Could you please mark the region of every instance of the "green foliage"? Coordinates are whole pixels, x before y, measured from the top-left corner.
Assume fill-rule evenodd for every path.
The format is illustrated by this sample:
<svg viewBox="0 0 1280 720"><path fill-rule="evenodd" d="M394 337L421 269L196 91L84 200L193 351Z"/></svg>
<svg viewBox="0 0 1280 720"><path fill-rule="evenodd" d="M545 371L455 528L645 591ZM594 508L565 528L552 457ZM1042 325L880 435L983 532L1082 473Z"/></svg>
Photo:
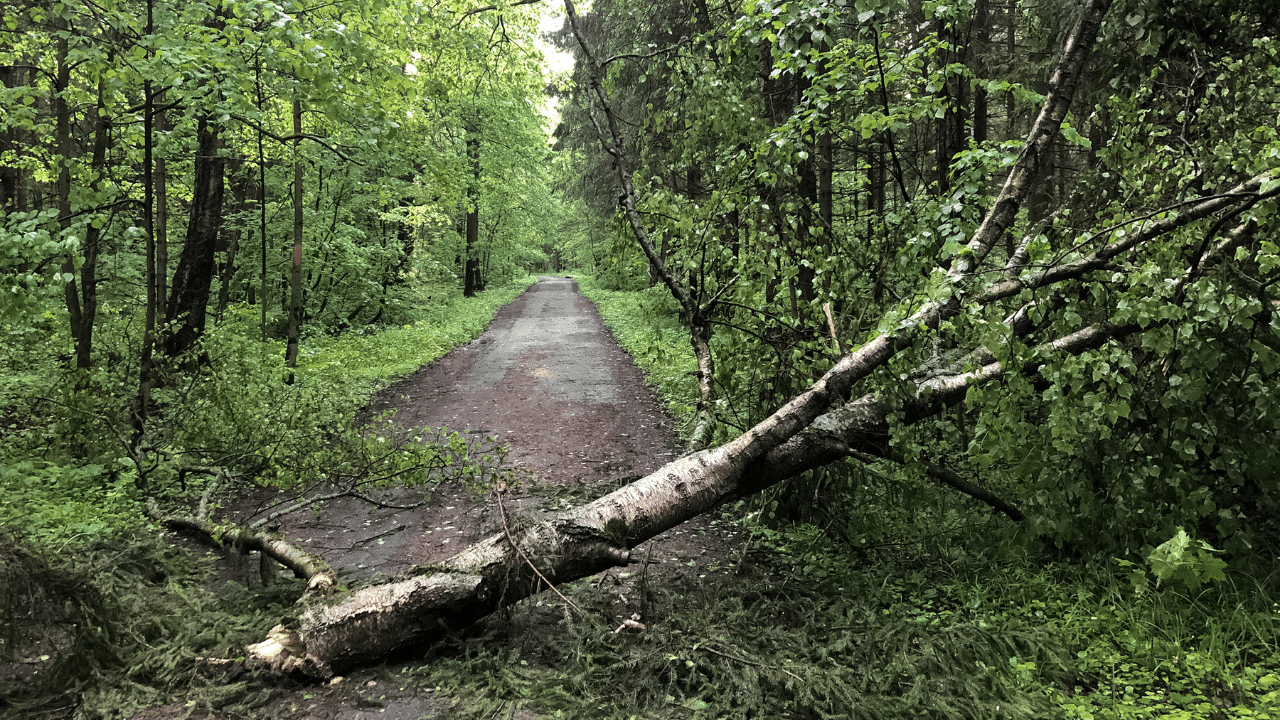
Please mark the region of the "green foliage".
<svg viewBox="0 0 1280 720"><path fill-rule="evenodd" d="M660 583L619 590L609 576L559 588L589 614L575 615L552 597L536 597L455 645L439 648L424 665L405 672L452 696L461 717L482 717L523 708L540 714L608 718L858 717L1007 718L1276 717L1280 709L1280 619L1271 585L1235 589L1230 576L1219 592L1194 599L1171 593L1132 593L1126 581L1097 566L1041 565L967 552L945 536L931 543L864 550L850 563L848 549L806 526L779 532L757 525L754 543L726 563L695 563L692 574L665 572ZM647 629L635 635L611 633L619 592L637 597ZM1265 576L1275 567L1256 567L1250 570Z"/></svg>
<svg viewBox="0 0 1280 720"><path fill-rule="evenodd" d="M135 474L119 467L113 473L102 465L62 466L47 462L27 460L9 464L0 464L0 527L19 529L33 541L56 547L78 544L103 542L117 532L142 526L146 522L140 512L140 496L135 485Z"/></svg>
<svg viewBox="0 0 1280 720"><path fill-rule="evenodd" d="M1193 593L1205 582L1217 582L1225 580L1224 570L1227 564L1213 554L1220 552L1204 540L1195 541L1180 527L1176 536L1155 548L1146 559L1159 582L1167 582L1171 584L1180 584Z"/></svg>
<svg viewBox="0 0 1280 720"><path fill-rule="evenodd" d="M0 213L0 278L4 279L0 287L0 322L12 332L22 332L42 316L47 300L69 280L58 265L48 261L76 248L79 242L72 238L63 238L50 233L49 225L56 216L56 211L50 209L42 211Z"/></svg>
<svg viewBox="0 0 1280 720"><path fill-rule="evenodd" d="M194 466L218 466L240 481L292 487L321 480L421 484L430 476L438 480L446 467L470 474L458 480L481 483L488 472L470 448L447 442L442 447L392 442L389 434L371 437L359 428L357 414L375 390L477 336L500 307L526 288L529 280L470 299L455 297L423 310L420 321L372 335L319 336L304 344L293 384L286 383L282 343L259 341L252 308L231 306L222 323L207 333L203 347L210 366L196 375L174 375L154 396L166 410L148 433L147 448L139 454L129 451L127 419L116 410L129 404L132 388L122 380L122 368L99 369L13 389L13 403L35 403L43 393L55 400L56 413L24 415L22 430L9 433L5 456L0 456L0 523L43 541L78 544L102 540L144 524L141 485L167 502L188 502L181 492L198 493L208 476L196 474L179 486L179 471ZM49 460L32 459L39 447Z"/></svg>
<svg viewBox="0 0 1280 720"><path fill-rule="evenodd" d="M1074 679L1068 686L1053 689L1056 700L1068 718L1229 717L1280 718L1280 650L1275 641L1279 629L1274 586L1262 582L1254 587L1238 587L1230 574L1214 593L1203 593L1194 599L1175 593L1132 592L1121 589L1128 583L1094 575L1091 583L1087 574L1078 588L1073 623L1063 627L1075 650ZM1264 576L1275 572L1273 567L1251 568Z"/></svg>
<svg viewBox="0 0 1280 720"><path fill-rule="evenodd" d="M1151 551L1146 557L1146 561L1157 580L1157 584L1181 585L1188 593L1196 593L1203 584L1220 582L1226 580L1225 570L1228 564L1214 555L1221 552L1204 540L1195 541L1183 528L1178 528L1176 535ZM1134 563L1123 559L1116 559L1120 567L1130 569L1132 583L1139 593L1146 590L1148 583L1146 574Z"/></svg>
<svg viewBox="0 0 1280 720"><path fill-rule="evenodd" d="M210 563L156 539L155 535L120 533L108 543L79 544L75 553L34 552L25 569L0 561L0 568L21 570L21 582L6 583L6 588L22 588L0 611L4 626L39 634L52 622L71 629L71 638L55 633L52 645L18 647L21 653L38 646L48 655L35 678L0 689L0 718L28 718L40 711L70 703L100 717L127 717L140 708L179 699L194 709L244 711L266 702L271 690L254 681L227 684L220 674L202 672L200 658L237 656L241 646L259 638L286 613L301 589L297 581L282 581L270 589L229 586L217 592L206 585ZM0 542L0 554L9 560L9 546Z"/></svg>

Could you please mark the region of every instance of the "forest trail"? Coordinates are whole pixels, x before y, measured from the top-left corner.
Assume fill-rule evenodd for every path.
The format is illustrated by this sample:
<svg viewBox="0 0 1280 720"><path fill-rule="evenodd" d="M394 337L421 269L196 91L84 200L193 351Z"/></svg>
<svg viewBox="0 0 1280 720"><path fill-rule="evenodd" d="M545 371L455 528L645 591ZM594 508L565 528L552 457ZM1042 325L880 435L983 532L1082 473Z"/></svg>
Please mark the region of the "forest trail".
<svg viewBox="0 0 1280 720"><path fill-rule="evenodd" d="M487 331L476 340L387 388L370 405L374 413L396 409L395 423L408 427L440 427L494 437L509 448L508 462L546 483L562 483L614 475L647 474L677 454L677 438L661 405L633 363L608 334L594 306L577 292L576 282L569 278L543 276L524 295L500 310Z"/></svg>
<svg viewBox="0 0 1280 720"><path fill-rule="evenodd" d="M394 409L394 424L408 428L438 428L490 437L508 448L507 462L528 485L507 494L503 504L509 516L541 517L659 468L680 452L672 421L634 363L608 333L593 304L579 294L572 278L544 276L524 294L500 310L483 335L381 391L369 404L369 418ZM296 513L280 519L285 537L323 556L348 583L393 575L419 564L439 561L503 527L491 495L480 499L471 490L449 487L432 493L427 503L411 511L377 508L349 498L329 502L320 514ZM340 720L371 717L411 720L442 714L453 700L387 682L402 666L360 671L337 687L287 692L270 704L277 717ZM670 579L707 573L697 563L731 555L736 533L715 530L702 517L645 544L650 577ZM636 610L631 580L613 579L614 614L626 618ZM229 514L234 521L251 522L268 508L241 506ZM421 491L397 490L391 498L400 504L421 498ZM253 583L255 568L242 563L239 580ZM555 614L545 624L540 630L553 631Z"/></svg>

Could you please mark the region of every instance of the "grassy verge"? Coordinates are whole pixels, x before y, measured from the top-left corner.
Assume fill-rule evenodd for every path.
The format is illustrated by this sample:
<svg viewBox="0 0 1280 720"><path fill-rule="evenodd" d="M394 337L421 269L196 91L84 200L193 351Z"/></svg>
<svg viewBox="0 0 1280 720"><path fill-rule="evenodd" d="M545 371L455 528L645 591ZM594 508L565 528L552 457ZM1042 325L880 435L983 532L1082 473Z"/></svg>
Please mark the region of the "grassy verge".
<svg viewBox="0 0 1280 720"><path fill-rule="evenodd" d="M219 326L210 329L204 343L211 362L197 377L180 379L154 392L165 411L155 422L155 439L165 450L148 463L138 463L124 450L130 429L119 426L118 407L127 407L133 387L104 370L78 386L71 376L58 388L37 387L36 393L51 397L63 411L8 435L0 457L0 526L21 527L23 534L51 542L96 541L113 532L143 526L138 478L143 473L149 486L172 487L182 464L234 465L264 480L286 482L309 470L304 456L328 450L343 433L352 433L356 413L380 387L480 335L499 308L528 288L530 280L466 299L439 291L415 323L368 335L319 336L304 342L293 384L286 382L282 342L260 340L254 307L232 308ZM63 438L78 438L76 447L66 447Z"/></svg>
<svg viewBox="0 0 1280 720"><path fill-rule="evenodd" d="M596 279L590 276L575 276L581 293L596 305L603 320L625 351L632 356L648 380L666 402L672 415L681 420L690 420L697 399L696 362L690 345L688 332L678 318L678 307L666 289L660 286L641 291L612 291L601 288Z"/></svg>
<svg viewBox="0 0 1280 720"><path fill-rule="evenodd" d="M344 334L335 337L319 336L304 342L299 354L299 368L318 378L365 381L374 385L403 376L472 340L485 330L499 308L512 301L537 280L533 276L505 287L491 289L473 298L462 298L455 288L428 287L418 291L423 298L415 323L385 330L373 335Z"/></svg>

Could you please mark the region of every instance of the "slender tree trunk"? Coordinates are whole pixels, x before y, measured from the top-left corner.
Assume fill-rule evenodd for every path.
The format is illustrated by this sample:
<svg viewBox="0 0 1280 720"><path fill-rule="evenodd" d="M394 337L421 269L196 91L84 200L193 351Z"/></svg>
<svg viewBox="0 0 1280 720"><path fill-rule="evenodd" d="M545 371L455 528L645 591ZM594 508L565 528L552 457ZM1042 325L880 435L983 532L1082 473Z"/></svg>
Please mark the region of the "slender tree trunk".
<svg viewBox="0 0 1280 720"><path fill-rule="evenodd" d="M1009 0L1006 9L1006 31L1005 44L1006 58L1011 59L1017 57L1016 37L1017 33L1017 17L1019 9L1020 0ZM1014 137L1017 133L1016 110L1016 101L1013 92L1005 92L1005 108L1006 120L1005 137Z"/></svg>
<svg viewBox="0 0 1280 720"><path fill-rule="evenodd" d="M603 89L600 71L580 29L573 0L563 0L567 18L576 40L583 51L587 65L589 82L588 99L588 112L604 151L611 156L621 191L621 204L634 236L662 280L682 308L682 320L690 331L690 338L698 368L699 395L694 428L689 441L689 449L702 448L709 444L718 423L715 413L714 362L710 344L712 335L711 325L697 299L670 271L654 246L636 206L636 195L623 137ZM596 116L597 108L604 114L605 122L603 127Z"/></svg>
<svg viewBox="0 0 1280 720"><path fill-rule="evenodd" d="M260 295L259 300L261 337L264 342L267 338L267 316L268 294L267 267L268 243L267 228L266 189L266 174L263 131L259 127L256 138L259 179L258 185L259 237L261 243L260 268ZM265 107L264 95L260 75L260 66L254 69L259 111Z"/></svg>
<svg viewBox="0 0 1280 720"><path fill-rule="evenodd" d="M155 247L155 294L157 307L166 307L168 292L168 216L167 167L165 158L161 155L154 158L154 191L155 213L154 231ZM165 110L160 110L156 113L155 124L155 131L162 134L167 132Z"/></svg>
<svg viewBox="0 0 1280 720"><path fill-rule="evenodd" d="M231 300L231 291L236 275L236 262L244 225L238 220L237 224L226 230L226 245L224 261L219 272L220 285L217 306L217 313L220 318ZM234 212L239 219L242 215L246 205L251 177L247 171L242 172L241 161L235 160L235 168L230 173L234 179L232 192L234 205Z"/></svg>
<svg viewBox="0 0 1280 720"><path fill-rule="evenodd" d="M817 297L815 285L816 269L811 258L820 255L820 251L814 252L820 248L823 238L815 212L819 203L819 188L816 148L808 146L806 157L799 164L797 171L800 200L799 227L796 237L797 242L793 249L793 258L797 265L794 287L798 294L799 305L793 304L793 313L798 324L804 323L802 316L806 314ZM795 78L796 87L794 105L800 105L803 101L805 91L811 84L811 80L801 75Z"/></svg>
<svg viewBox="0 0 1280 720"><path fill-rule="evenodd" d="M989 0L976 0L973 16L974 27L972 45L968 52L971 74L980 79L986 79L986 58L990 49L991 21ZM988 138L988 92L984 86L979 85L973 90L972 125L972 138L979 144L986 142Z"/></svg>
<svg viewBox="0 0 1280 720"><path fill-rule="evenodd" d="M152 86L149 80L143 84L143 166L141 171L143 184L143 219L145 235L145 256L144 281L146 296L146 303L143 340L140 361L138 394L134 404L132 422L131 450L137 448L142 442L150 412L151 392L154 381L154 349L156 342L156 322L159 304L157 298L155 225L153 215L155 200L154 196L153 137L153 101ZM148 36L154 34L153 9L154 0L147 0L147 11L146 32ZM145 483L145 475L139 474L137 483L142 487Z"/></svg>
<svg viewBox="0 0 1280 720"><path fill-rule="evenodd" d="M0 165L0 211L12 211L22 208L23 203L19 203L19 192L24 180L18 167L10 163ZM19 130L13 127L9 127L0 132L0 154L8 153L19 154ZM12 66L0 66L0 86L10 91L22 84L22 72L20 68ZM4 33L0 40L0 52L12 56L13 49L9 37L9 33Z"/></svg>
<svg viewBox="0 0 1280 720"><path fill-rule="evenodd" d="M62 271L73 278L64 285L64 294L69 314L70 328L76 347L76 366L80 369L91 368L93 330L96 317L96 268L101 232L101 221L95 221L85 228L85 235L80 244L79 257L70 256L63 262ZM60 39L57 46L58 57L57 84L60 89L56 100L55 125L60 157L58 179L59 226L64 235L72 229L72 208L70 198L72 157L75 152L71 126L71 111L66 96L70 81L70 71L67 59L67 40ZM94 147L89 171L94 177L91 182L95 188L101 188L101 176L104 172L111 124L105 115L105 81L99 81L97 96ZM75 266L78 258L81 266ZM75 279L78 270L79 280Z"/></svg>
<svg viewBox="0 0 1280 720"><path fill-rule="evenodd" d="M939 193L944 194L950 190L950 173L954 156L963 150L966 144L965 129L967 122L969 83L966 78L955 79L944 76L939 95L945 105L944 116L937 121L937 154L936 161L937 175L936 180ZM950 63L963 61L968 52L967 41L955 25L948 21L938 34L947 42L950 49L944 51L938 71L943 74Z"/></svg>
<svg viewBox="0 0 1280 720"><path fill-rule="evenodd" d="M80 269L80 285L81 293L79 310L72 315L78 317L79 327L75 329L77 366L81 369L91 368L92 342L98 304L96 290L97 283L96 272L102 234L106 220L92 221L86 229L82 250L82 263ZM94 143L90 168L93 175L92 185L97 191L102 189L106 171L106 157L111 141L111 124L106 115L106 80L100 80L98 89L97 114ZM74 284L69 283L68 304L74 303Z"/></svg>
<svg viewBox="0 0 1280 720"><path fill-rule="evenodd" d="M66 19L57 19L54 24L61 31L55 45L56 62L54 94L55 138L57 149L57 164L56 189L59 231L64 238L70 234L73 222L70 196L71 192L71 168L74 152L71 123L71 110L68 97L70 82L69 46L66 38L67 24ZM62 271L66 276L71 276L64 285L64 294L69 315L71 337L79 346L82 322L80 298L74 276L74 257L69 255L63 262Z"/></svg>
<svg viewBox="0 0 1280 720"><path fill-rule="evenodd" d="M286 354L286 367L295 368L300 342L300 330L303 305L302 283L303 223L303 165L300 151L302 128L302 111L300 98L295 98L293 102L294 156L293 241L292 261L290 279L290 299L288 311L288 332ZM293 378L291 373L289 379L291 383Z"/></svg>
<svg viewBox="0 0 1280 720"><path fill-rule="evenodd" d="M481 176L479 138L475 124L469 124L467 128L466 151L473 175L473 182L468 191L468 210L466 218L464 282L464 297L474 297L477 291L479 268L478 254L479 222L479 187Z"/></svg>

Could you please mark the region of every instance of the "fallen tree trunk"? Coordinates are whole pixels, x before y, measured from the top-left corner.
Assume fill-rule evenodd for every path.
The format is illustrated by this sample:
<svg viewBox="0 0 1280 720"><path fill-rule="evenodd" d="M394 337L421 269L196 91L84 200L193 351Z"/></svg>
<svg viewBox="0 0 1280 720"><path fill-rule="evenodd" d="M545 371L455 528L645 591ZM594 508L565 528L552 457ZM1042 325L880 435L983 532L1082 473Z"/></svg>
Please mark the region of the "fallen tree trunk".
<svg viewBox="0 0 1280 720"><path fill-rule="evenodd" d="M277 533L234 526L224 526L193 517L171 516L158 520L167 528L176 532L195 535L207 544L234 549L244 553L258 552L289 569L297 577L308 581L303 597L315 594L322 594L336 588L338 579L336 573L322 558L306 551L289 542ZM268 576L264 575L265 585Z"/></svg>
<svg viewBox="0 0 1280 720"><path fill-rule="evenodd" d="M515 532L497 534L466 549L438 566L419 568L407 578L313 601L295 618L273 629L266 640L246 648L246 665L272 672L289 672L320 678L380 659L397 649L431 640L540 590L543 582L562 583L629 562L631 548L725 502L759 490L805 469L848 456L859 445L876 446L886 427L890 404L869 396L828 413L827 409L847 398L855 383L873 374L920 334L958 313L977 266L1002 239L1032 187L1044 149L1054 140L1068 107L1110 0L1091 0L1069 38L1024 151L963 257L944 273L949 291L920 306L892 331L880 334L845 356L820 379L765 420L727 444L680 458L630 485L559 517ZM919 410L926 414L941 406L931 400L933 388L952 388L989 380L1003 372L1003 367L946 384L926 380L918 384ZM573 18L573 5L566 0L566 10Z"/></svg>
<svg viewBox="0 0 1280 720"><path fill-rule="evenodd" d="M163 515L153 503L148 511L148 516L170 530L194 536L208 545L233 549L243 553L258 552L265 558L269 558L289 569L297 577L308 581L302 597L327 593L337 587L338 580L336 572L319 556L306 551L284 539L279 533L258 528L218 524L208 519L208 496L215 487L216 482L208 491L195 515ZM270 580L264 563L263 578L264 585Z"/></svg>

